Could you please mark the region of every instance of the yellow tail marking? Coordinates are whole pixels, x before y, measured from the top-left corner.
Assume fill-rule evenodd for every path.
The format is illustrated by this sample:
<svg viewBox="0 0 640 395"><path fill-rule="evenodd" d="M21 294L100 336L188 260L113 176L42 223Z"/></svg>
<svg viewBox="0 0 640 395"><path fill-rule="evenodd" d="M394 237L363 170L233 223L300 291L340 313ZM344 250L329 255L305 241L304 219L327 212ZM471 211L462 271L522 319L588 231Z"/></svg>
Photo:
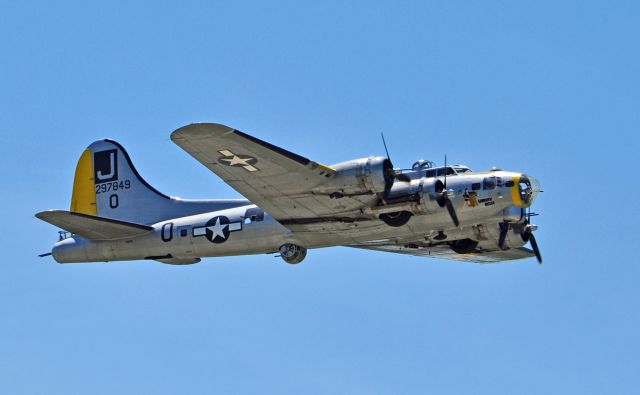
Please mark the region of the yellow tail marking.
<svg viewBox="0 0 640 395"><path fill-rule="evenodd" d="M81 156L76 167L70 211L93 215L97 215L96 195L95 190L94 167L91 149L86 149Z"/></svg>

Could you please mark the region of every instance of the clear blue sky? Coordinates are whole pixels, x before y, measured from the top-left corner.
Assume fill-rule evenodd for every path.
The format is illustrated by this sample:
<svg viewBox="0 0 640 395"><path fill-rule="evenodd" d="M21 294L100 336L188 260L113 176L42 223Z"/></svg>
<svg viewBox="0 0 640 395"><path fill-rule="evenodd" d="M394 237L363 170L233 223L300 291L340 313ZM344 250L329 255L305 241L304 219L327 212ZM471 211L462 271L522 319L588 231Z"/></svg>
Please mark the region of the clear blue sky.
<svg viewBox="0 0 640 395"><path fill-rule="evenodd" d="M636 178L640 119L640 6L634 1L466 2L189 2L162 5L158 2L0 2L0 110L3 222L0 279L0 392L8 394L220 393L335 394L443 394L640 393L638 206L640 191ZM482 266L340 248L312 250L302 264L293 268L270 255L209 259L198 265L177 267L150 262L62 265L35 256L48 250L57 237L55 228L32 217L43 209L68 208L75 164L84 147L98 138L113 137L127 148L143 177L163 192L184 197L235 197L239 195L168 140L173 129L195 121L219 121L326 164L384 152L378 135L384 130L395 165L408 166L417 158L448 159L482 170L492 166L525 171L541 179L545 191L535 203L544 266L529 260L504 265Z"/></svg>

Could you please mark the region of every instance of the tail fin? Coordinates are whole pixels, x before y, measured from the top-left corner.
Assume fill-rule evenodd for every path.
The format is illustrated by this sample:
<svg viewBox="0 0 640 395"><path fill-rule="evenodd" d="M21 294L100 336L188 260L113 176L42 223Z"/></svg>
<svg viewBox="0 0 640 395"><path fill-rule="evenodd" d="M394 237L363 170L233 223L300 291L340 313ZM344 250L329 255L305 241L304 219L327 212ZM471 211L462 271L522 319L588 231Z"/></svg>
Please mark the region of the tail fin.
<svg viewBox="0 0 640 395"><path fill-rule="evenodd" d="M139 174L133 165L128 154L120 144L112 140L105 139L94 142L84 151L78 162L75 175L71 206L71 211L86 214L135 222L147 223L156 219L154 213L154 208L165 205L171 198L161 193L146 182Z"/></svg>
<svg viewBox="0 0 640 395"><path fill-rule="evenodd" d="M163 220L244 205L249 202L243 200L184 200L170 197L158 191L144 180L134 167L128 154L120 144L112 140L105 139L93 142L81 155L76 168L70 212L74 212L142 224L152 224Z"/></svg>

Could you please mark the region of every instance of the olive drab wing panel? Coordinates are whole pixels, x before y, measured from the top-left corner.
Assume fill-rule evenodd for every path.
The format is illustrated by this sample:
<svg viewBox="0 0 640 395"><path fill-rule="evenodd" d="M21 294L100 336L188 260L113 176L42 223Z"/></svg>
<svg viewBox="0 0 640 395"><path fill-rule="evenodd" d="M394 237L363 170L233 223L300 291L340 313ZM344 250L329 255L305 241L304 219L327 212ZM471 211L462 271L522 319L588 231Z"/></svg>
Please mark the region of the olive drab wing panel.
<svg viewBox="0 0 640 395"><path fill-rule="evenodd" d="M224 125L209 123L187 125L173 132L170 139L252 202L268 212L271 216L284 223L288 220L303 218L316 218L330 216L337 212L358 208L363 203L346 199L340 201L311 191L331 179L337 172L333 169Z"/></svg>

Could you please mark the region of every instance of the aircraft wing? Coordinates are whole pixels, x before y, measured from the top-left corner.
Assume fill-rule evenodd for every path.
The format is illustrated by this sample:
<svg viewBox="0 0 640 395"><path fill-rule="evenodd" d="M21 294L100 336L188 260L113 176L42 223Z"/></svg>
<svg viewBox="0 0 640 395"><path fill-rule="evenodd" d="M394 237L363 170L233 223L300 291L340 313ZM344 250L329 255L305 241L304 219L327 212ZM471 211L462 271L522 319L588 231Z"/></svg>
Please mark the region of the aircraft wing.
<svg viewBox="0 0 640 395"><path fill-rule="evenodd" d="M506 250L488 251L466 254L459 254L450 249L447 245L440 245L427 247L417 246L412 247L401 245L376 245L373 243L360 243L362 244L350 245L349 247L381 251L425 257L436 258L485 264L490 263L497 263L501 262L534 257L533 251L523 247Z"/></svg>
<svg viewBox="0 0 640 395"><path fill-rule="evenodd" d="M112 240L139 236L147 233L153 231L153 227L145 225L127 222L118 220L62 210L50 210L37 213L36 217L53 225L90 240Z"/></svg>
<svg viewBox="0 0 640 395"><path fill-rule="evenodd" d="M362 206L362 202L348 199L337 201L325 195L312 193L313 188L323 184L337 173L333 169L224 125L210 123L190 124L171 133L171 140L216 174L232 187L283 224L321 221L339 213L346 213Z"/></svg>

